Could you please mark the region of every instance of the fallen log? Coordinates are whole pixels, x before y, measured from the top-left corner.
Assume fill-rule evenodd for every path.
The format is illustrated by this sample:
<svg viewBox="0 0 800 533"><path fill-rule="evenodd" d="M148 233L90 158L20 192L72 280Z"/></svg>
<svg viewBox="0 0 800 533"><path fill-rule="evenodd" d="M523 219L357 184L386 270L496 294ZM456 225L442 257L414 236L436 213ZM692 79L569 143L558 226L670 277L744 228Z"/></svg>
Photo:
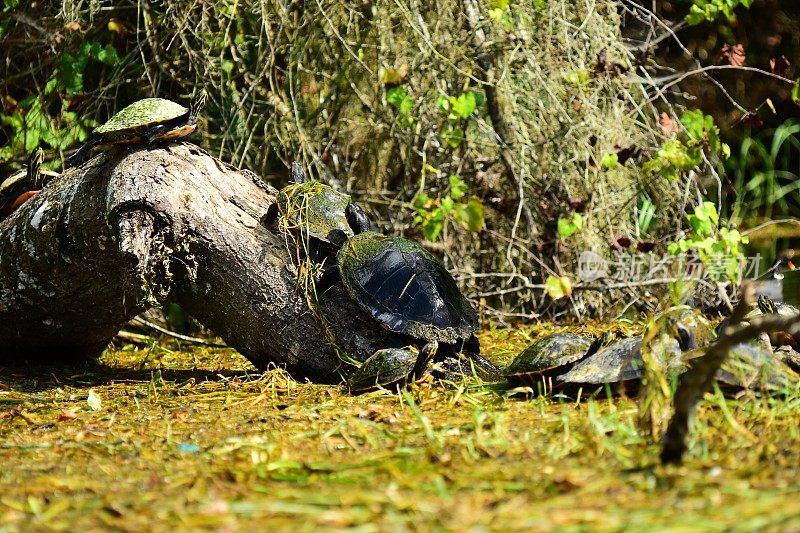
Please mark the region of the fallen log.
<svg viewBox="0 0 800 533"><path fill-rule="evenodd" d="M277 364L299 378L328 383L341 381L344 362L331 347L320 323L297 286L297 271L287 252L284 238L260 221L275 198L276 191L251 172L226 165L193 144L177 143L162 147L112 148L78 168L69 170L0 224L0 360L16 362L48 362L99 355L126 322L150 307L173 300L261 369ZM325 296L324 307L332 333L353 358L363 360L379 347L402 344L402 339L390 337L349 300L341 287L335 287Z"/></svg>

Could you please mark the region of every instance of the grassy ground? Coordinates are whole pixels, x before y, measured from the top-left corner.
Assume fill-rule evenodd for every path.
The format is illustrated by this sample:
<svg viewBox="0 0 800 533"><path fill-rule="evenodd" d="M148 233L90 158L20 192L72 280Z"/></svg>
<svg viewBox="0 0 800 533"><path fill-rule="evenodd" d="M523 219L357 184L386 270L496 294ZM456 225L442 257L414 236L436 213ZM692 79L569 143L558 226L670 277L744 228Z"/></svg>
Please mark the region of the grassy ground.
<svg viewBox="0 0 800 533"><path fill-rule="evenodd" d="M63 529L75 530L266 529L305 530L352 528L360 531L409 530L613 530L655 527L677 530L800 530L800 393L777 400L746 394L733 401L710 393L698 411L689 456L684 466L665 468L657 464L658 447L636 427L637 403L626 399L582 401L578 404L514 397L469 385L422 384L403 396L379 392L352 397L335 387L296 383L280 370L258 375L233 351L167 347L109 349L100 365L80 368L0 369L0 531ZM484 351L500 361L508 360L530 338L531 332L502 330L483 333Z"/></svg>

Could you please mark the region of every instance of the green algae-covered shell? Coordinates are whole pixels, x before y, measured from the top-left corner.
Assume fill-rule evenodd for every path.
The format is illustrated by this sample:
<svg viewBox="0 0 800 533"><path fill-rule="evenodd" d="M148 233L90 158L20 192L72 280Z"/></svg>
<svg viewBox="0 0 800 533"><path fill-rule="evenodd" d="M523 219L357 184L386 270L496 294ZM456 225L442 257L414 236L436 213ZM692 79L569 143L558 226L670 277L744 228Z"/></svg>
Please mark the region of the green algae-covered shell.
<svg viewBox="0 0 800 533"><path fill-rule="evenodd" d="M539 375L549 370L562 367L575 362L584 357L592 343L587 339L575 334L565 333L557 333L539 339L525 349L510 363L502 371L503 376L509 379Z"/></svg>
<svg viewBox="0 0 800 533"><path fill-rule="evenodd" d="M105 123L94 130L95 134L108 138L122 137L140 132L152 126L178 118L189 113L189 109L181 105L166 99L158 98L147 98L133 103L114 115Z"/></svg>
<svg viewBox="0 0 800 533"><path fill-rule="evenodd" d="M377 351L369 358L361 366L348 380L348 387L353 392L359 392L390 385L406 378L415 366L418 354L407 349L388 348Z"/></svg>
<svg viewBox="0 0 800 533"><path fill-rule="evenodd" d="M351 201L351 197L315 180L310 180L289 185L279 192L277 200L279 210L284 216L285 229L289 230L296 229L325 242L330 242L329 237L332 230L341 230L348 237L354 235L346 217L346 210Z"/></svg>
<svg viewBox="0 0 800 533"><path fill-rule="evenodd" d="M596 384L615 383L640 379L644 376L644 366L641 354L642 336L624 338L600 350L593 355L579 362L568 372L559 376L558 381L569 383Z"/></svg>
<svg viewBox="0 0 800 533"><path fill-rule="evenodd" d="M366 232L354 236L348 240L337 254L337 261L342 281L351 297L377 321L391 331L419 339L453 344L469 338L478 325L478 315L461 293L453 277L437 259L415 242L397 237L389 237L373 232Z"/></svg>
<svg viewBox="0 0 800 533"><path fill-rule="evenodd" d="M721 384L738 388L761 389L777 391L795 387L798 381L798 376L770 350L755 342L739 343L732 348L715 377Z"/></svg>

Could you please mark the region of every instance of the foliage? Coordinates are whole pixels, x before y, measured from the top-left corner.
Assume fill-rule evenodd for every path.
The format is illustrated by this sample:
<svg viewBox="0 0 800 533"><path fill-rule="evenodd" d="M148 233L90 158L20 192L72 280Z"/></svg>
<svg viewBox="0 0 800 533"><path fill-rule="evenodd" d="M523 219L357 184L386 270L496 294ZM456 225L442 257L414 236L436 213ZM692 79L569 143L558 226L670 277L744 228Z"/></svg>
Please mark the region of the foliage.
<svg viewBox="0 0 800 533"><path fill-rule="evenodd" d="M685 130L679 137L668 140L654 158L644 164L643 169L648 172L656 172L669 179L676 180L680 177L680 173L698 168L704 162L704 154L707 150L709 154L727 158L730 154L730 147L720 140L718 127L714 125L713 117L706 115L700 110L685 111L680 120Z"/></svg>
<svg viewBox="0 0 800 533"><path fill-rule="evenodd" d="M91 129L97 124L91 117L80 117L77 112L71 110L71 100L85 89L84 74L94 62L111 67L119 66L121 58L113 45L90 41L83 41L74 54L65 49L60 55L57 67L50 74L41 92L31 94L18 102L12 98L6 97L6 109L0 112L0 124L9 130L9 142L0 148L0 159L9 159L20 153L28 153L43 144L59 153L86 139Z"/></svg>
<svg viewBox="0 0 800 533"><path fill-rule="evenodd" d="M787 216L796 213L800 206L800 168L797 163L800 158L800 121L793 119L785 122L777 128L758 133L749 132L741 141L738 152L729 159L726 166L736 193L731 216L737 220L745 220L760 216L771 217L777 214Z"/></svg>
<svg viewBox="0 0 800 533"><path fill-rule="evenodd" d="M741 261L744 257L741 245L748 243L748 238L741 235L738 230L719 226L719 217L715 205L709 201L695 207L694 214L686 215L692 230L688 237L670 244L668 248L669 252L673 254L685 253L692 251L696 253L701 261L705 266L710 277L716 280L726 279L735 282L739 280Z"/></svg>
<svg viewBox="0 0 800 533"><path fill-rule="evenodd" d="M740 5L750 8L754 0L692 0L692 5L685 19L688 24L695 25L705 21L712 22L720 17L732 18L734 9Z"/></svg>
<svg viewBox="0 0 800 533"><path fill-rule="evenodd" d="M583 228L583 217L578 213L574 213L570 219L563 218L559 218L557 225L557 232L559 236L565 239L575 234Z"/></svg>
<svg viewBox="0 0 800 533"><path fill-rule="evenodd" d="M462 179L452 174L449 178L449 189L445 195L437 198L431 198L426 192L420 192L416 197L413 204L416 211L414 222L421 226L425 238L431 241L436 241L448 219L452 219L470 231L476 232L481 230L484 225L484 207L480 199L473 197L466 198L468 187Z"/></svg>

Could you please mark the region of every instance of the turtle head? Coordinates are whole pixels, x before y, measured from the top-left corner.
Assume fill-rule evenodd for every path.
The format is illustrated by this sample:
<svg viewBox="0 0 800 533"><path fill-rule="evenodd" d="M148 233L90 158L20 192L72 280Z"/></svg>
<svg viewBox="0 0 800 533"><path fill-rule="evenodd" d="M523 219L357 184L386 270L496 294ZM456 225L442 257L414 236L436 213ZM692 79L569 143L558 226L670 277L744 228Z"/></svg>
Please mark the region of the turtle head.
<svg viewBox="0 0 800 533"><path fill-rule="evenodd" d="M305 174L302 167L299 162L293 160L292 165L292 181L296 184L301 184L307 181Z"/></svg>
<svg viewBox="0 0 800 533"><path fill-rule="evenodd" d="M30 189L35 190L41 188L41 168L44 157L44 151L38 146L30 155L28 161L27 176Z"/></svg>
<svg viewBox="0 0 800 533"><path fill-rule="evenodd" d="M772 314L777 312L777 307L775 302L771 299L761 294L758 298L757 304L760 311L765 314Z"/></svg>
<svg viewBox="0 0 800 533"><path fill-rule="evenodd" d="M348 205L345 212L348 223L354 234L359 234L371 230L371 224L369 219L363 209L356 204L351 202Z"/></svg>
<svg viewBox="0 0 800 533"><path fill-rule="evenodd" d="M420 379L426 371L428 365L435 355L438 349L438 343L436 340L432 340L423 346L418 355L413 369L411 373L411 379L414 380Z"/></svg>
<svg viewBox="0 0 800 533"><path fill-rule="evenodd" d="M203 88L194 96L190 105L191 109L196 115L205 105L207 101L208 97L207 91Z"/></svg>
<svg viewBox="0 0 800 533"><path fill-rule="evenodd" d="M330 231L327 236L328 241L338 250L344 245L348 237L346 233L340 229L337 228Z"/></svg>

